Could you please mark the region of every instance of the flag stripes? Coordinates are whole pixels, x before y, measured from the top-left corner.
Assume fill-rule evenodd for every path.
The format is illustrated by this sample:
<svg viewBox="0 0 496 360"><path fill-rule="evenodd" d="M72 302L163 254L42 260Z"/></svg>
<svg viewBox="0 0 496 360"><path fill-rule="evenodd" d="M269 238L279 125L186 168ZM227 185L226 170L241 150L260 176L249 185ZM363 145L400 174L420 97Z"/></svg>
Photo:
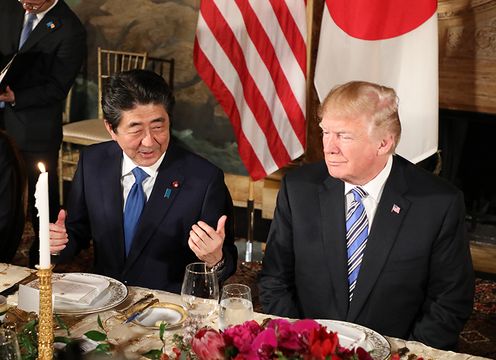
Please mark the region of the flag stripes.
<svg viewBox="0 0 496 360"><path fill-rule="evenodd" d="M257 180L275 171L303 153L305 144L305 42L306 34L301 32L301 23L305 21L305 9L303 0L295 0L286 2L279 0L263 1L229 0L202 0L199 17L194 52L194 61L199 74L217 99L232 123L237 140L241 158L253 179ZM299 18L295 18L295 4L300 4ZM299 54L293 53L302 50Z"/></svg>

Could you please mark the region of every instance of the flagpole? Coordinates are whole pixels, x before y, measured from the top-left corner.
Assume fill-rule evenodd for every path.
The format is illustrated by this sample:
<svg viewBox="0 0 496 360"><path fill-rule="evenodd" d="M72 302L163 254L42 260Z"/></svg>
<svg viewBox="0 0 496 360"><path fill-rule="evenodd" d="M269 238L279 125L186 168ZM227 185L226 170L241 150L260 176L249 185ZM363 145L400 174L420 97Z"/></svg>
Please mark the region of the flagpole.
<svg viewBox="0 0 496 360"><path fill-rule="evenodd" d="M251 177L249 176L248 194L247 205L247 236L245 256L245 262L248 263L252 262L253 243L254 217L254 183Z"/></svg>

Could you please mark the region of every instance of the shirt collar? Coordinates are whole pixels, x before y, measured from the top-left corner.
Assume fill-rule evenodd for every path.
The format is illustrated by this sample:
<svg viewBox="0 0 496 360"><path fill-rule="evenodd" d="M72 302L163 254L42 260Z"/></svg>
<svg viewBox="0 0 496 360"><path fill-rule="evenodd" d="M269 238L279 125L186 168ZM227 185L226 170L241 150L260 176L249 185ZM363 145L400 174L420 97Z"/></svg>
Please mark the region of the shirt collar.
<svg viewBox="0 0 496 360"><path fill-rule="evenodd" d="M53 4L46 10L42 12L36 14L36 17L38 21L41 21L46 14L47 13L58 3L58 0L55 0ZM27 16L27 14L25 11L25 16Z"/></svg>
<svg viewBox="0 0 496 360"><path fill-rule="evenodd" d="M390 155L386 164L382 171L373 179L367 183L361 186L375 202L378 203L379 200L382 194L383 189L386 181L391 171L392 167L393 159L392 155ZM344 181L345 187L345 195L349 193L356 185L351 184Z"/></svg>
<svg viewBox="0 0 496 360"><path fill-rule="evenodd" d="M134 168L138 166L139 167L143 170L151 177L155 176L155 175L158 171L158 169L164 158L165 154L165 151L158 160L152 165L148 167L139 166L134 163L127 155L124 151L123 153L123 157L122 170L121 176L123 177L131 173L131 172Z"/></svg>

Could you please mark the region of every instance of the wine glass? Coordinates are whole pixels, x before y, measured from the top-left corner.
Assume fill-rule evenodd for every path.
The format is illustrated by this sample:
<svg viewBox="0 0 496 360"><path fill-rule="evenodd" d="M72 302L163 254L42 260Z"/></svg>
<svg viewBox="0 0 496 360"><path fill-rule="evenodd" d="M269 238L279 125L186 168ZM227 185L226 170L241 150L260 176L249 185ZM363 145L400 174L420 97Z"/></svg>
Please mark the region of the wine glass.
<svg viewBox="0 0 496 360"><path fill-rule="evenodd" d="M16 333L12 330L0 328L0 359L5 360L21 360L20 350L19 347L16 335Z"/></svg>
<svg viewBox="0 0 496 360"><path fill-rule="evenodd" d="M232 325L236 325L241 324L253 318L253 308L251 296L251 289L247 285L239 284L228 284L223 287L220 304L219 315L219 323L220 329L224 329Z"/></svg>
<svg viewBox="0 0 496 360"><path fill-rule="evenodd" d="M208 268L206 264L202 262L198 262L187 265L182 286L181 293L182 300L187 304L188 313L191 317L202 321L213 313L217 306L219 298L219 285L216 271Z"/></svg>

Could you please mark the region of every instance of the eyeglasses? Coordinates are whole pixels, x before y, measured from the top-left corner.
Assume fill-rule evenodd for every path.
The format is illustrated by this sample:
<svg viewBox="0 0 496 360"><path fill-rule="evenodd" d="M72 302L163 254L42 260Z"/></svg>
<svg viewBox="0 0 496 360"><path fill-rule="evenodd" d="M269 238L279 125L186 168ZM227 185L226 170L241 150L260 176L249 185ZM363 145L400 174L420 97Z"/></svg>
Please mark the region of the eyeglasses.
<svg viewBox="0 0 496 360"><path fill-rule="evenodd" d="M41 8L48 0L44 0L38 5L36 4L36 0L27 0L30 2L26 2L26 0L18 0L18 2L19 2L23 5L24 9L31 11L33 10L35 11ZM35 4L32 3L35 2Z"/></svg>

